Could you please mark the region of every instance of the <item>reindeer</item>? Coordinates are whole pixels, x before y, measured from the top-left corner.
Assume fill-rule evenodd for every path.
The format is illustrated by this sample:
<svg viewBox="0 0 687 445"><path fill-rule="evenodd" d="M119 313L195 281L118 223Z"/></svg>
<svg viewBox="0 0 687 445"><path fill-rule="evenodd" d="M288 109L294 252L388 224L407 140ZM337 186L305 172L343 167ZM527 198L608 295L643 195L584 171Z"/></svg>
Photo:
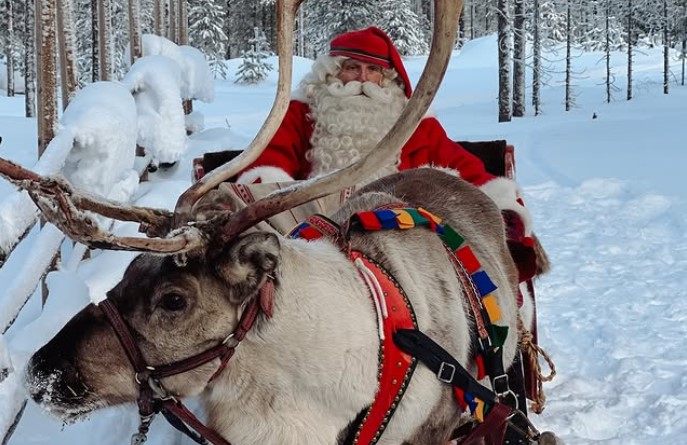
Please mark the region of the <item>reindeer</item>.
<svg viewBox="0 0 687 445"><path fill-rule="evenodd" d="M165 408L215 444L312 444L331 445L339 443L442 444L450 440L455 429L470 419L455 402L452 388L439 382L435 373L404 354L413 377L391 384L403 386L402 398L392 404L395 415L386 417L376 435L365 442L353 424L375 402L380 371L381 313L375 306L360 263L351 261L351 252L380 265L395 280L413 313L412 324L439 344L466 370L474 373L472 332L476 323L466 296L469 292L445 246L435 233L425 228L402 231L360 232L346 229L357 212L398 205L420 208L439 216L465 238L498 289L493 293L502 315L496 324L510 329L500 352L499 366L508 370L514 359L518 342L517 274L507 248L501 216L494 203L476 188L449 174L428 168L396 174L366 185L331 216L332 226L342 228L335 237L312 240L293 239L254 229L256 223L285 210L359 182L397 153L426 111L448 63L463 1L435 0L437 21L429 60L416 91L398 122L371 153L358 163L324 177L273 194L245 208L203 220L194 216L200 197L252 162L271 138L286 109L291 66L293 20L300 0L278 1L280 77L275 107L250 147L238 158L203 178L180 197L174 214L157 209L125 208L79 194L58 178L43 178L6 161L0 161L0 172L29 191L44 215L74 239L91 246L142 251L102 303L88 305L31 358L26 370L26 387L32 399L67 422L106 406L137 402L142 421L136 440L143 441L156 404ZM84 211L141 223L151 238L125 238L102 232ZM186 412L179 399L200 395L207 415L207 428Z"/></svg>

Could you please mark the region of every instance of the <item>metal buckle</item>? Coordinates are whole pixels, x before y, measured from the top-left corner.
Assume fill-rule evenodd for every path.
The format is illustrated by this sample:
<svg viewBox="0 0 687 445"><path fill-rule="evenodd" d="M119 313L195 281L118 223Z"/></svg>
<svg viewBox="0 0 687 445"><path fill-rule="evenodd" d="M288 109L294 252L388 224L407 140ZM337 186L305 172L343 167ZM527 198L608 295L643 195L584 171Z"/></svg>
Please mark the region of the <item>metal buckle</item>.
<svg viewBox="0 0 687 445"><path fill-rule="evenodd" d="M442 362L438 371L436 375L439 380L444 383L451 384L455 375L456 368L452 363ZM445 373L451 373L446 378Z"/></svg>
<svg viewBox="0 0 687 445"><path fill-rule="evenodd" d="M512 398L513 402L512 408L519 411L519 401L517 396L513 390L509 386L509 379L507 374L503 374L493 378L492 383L493 388L495 393L500 401L506 397Z"/></svg>

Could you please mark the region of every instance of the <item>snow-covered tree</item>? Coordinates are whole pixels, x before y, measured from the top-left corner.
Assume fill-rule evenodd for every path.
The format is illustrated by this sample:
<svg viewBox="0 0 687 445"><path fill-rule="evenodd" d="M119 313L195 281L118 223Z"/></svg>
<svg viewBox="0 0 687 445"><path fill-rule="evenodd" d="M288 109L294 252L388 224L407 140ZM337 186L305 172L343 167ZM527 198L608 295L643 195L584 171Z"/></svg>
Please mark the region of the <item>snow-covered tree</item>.
<svg viewBox="0 0 687 445"><path fill-rule="evenodd" d="M224 61L228 39L224 31L223 19L226 14L226 3L202 0L190 0L189 3L189 41L192 46L198 49L205 54L209 62L210 67L215 77L226 78L226 68Z"/></svg>
<svg viewBox="0 0 687 445"><path fill-rule="evenodd" d="M236 76L236 82L246 84L254 84L258 83L266 78L268 74L274 67L265 61L269 54L269 46L264 33L260 31L258 27L254 27L254 37L248 41L250 49L242 53L243 61L239 67Z"/></svg>
<svg viewBox="0 0 687 445"><path fill-rule="evenodd" d="M374 4L366 0L321 0L310 5L306 11L306 19L308 26L305 39L312 43L315 55L324 54L328 49L329 43L333 38L342 33L371 26L378 26L382 20L382 12L381 3ZM389 2L390 7L399 2Z"/></svg>
<svg viewBox="0 0 687 445"><path fill-rule="evenodd" d="M404 56L411 55L425 54L428 50L427 35L429 30L422 26L420 19L414 11L411 4L411 0L385 0L379 6L382 11L382 17L378 26L387 32L400 54Z"/></svg>

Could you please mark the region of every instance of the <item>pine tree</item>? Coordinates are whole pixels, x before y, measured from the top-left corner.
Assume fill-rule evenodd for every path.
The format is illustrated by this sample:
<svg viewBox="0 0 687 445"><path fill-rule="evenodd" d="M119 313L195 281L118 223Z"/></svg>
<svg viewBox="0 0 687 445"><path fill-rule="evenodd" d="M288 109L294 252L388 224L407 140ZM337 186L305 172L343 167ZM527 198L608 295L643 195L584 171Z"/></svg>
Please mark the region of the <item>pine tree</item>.
<svg viewBox="0 0 687 445"><path fill-rule="evenodd" d="M427 30L422 28L419 18L413 10L409 0L386 0L379 6L383 11L381 21L378 26L386 31L401 55L406 56L411 55L426 54L428 50L427 37Z"/></svg>
<svg viewBox="0 0 687 445"><path fill-rule="evenodd" d="M224 61L228 39L223 29L223 19L226 13L224 2L218 2L202 0L190 0L189 3L189 39L191 46L197 48L207 56L211 70L216 77L226 78L227 73Z"/></svg>
<svg viewBox="0 0 687 445"><path fill-rule="evenodd" d="M236 83L249 84L256 84L267 78L268 72L273 69L272 65L264 61L268 56L269 47L264 33L260 31L258 27L254 27L254 37L247 42L252 46L249 50L242 52L243 62L239 67L236 76Z"/></svg>
<svg viewBox="0 0 687 445"><path fill-rule="evenodd" d="M313 3L306 11L306 21L308 25L306 32L306 38L312 45L316 56L327 52L329 43L333 38L342 33L375 25L378 26L382 19L382 8L376 7L366 0L324 0Z"/></svg>

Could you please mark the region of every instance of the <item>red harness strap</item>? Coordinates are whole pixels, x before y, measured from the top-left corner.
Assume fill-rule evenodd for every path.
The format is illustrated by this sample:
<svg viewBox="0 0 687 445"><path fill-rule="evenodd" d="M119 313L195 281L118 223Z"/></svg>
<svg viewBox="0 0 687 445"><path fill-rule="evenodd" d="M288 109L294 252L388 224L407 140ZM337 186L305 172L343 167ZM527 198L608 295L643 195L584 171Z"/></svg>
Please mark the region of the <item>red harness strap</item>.
<svg viewBox="0 0 687 445"><path fill-rule="evenodd" d="M378 441L403 396L417 364L417 360L404 352L394 343L392 335L398 329L417 329L416 319L411 304L401 287L393 277L377 263L358 251L349 251L348 257L358 268L369 288L378 311L378 318L381 322L380 328L379 371L378 375L379 385L373 402L366 411L351 437L350 445L373 445ZM313 215L291 232L290 237L311 240L327 238L342 246L341 231L337 224L320 215ZM371 272L374 278L364 275Z"/></svg>
<svg viewBox="0 0 687 445"><path fill-rule="evenodd" d="M387 316L382 318L383 339L380 339L380 359L379 386L374 401L367 411L354 437L353 444L358 445L375 444L380 437L404 394L417 363L416 359L400 350L393 340L392 335L397 329L417 329L416 319L409 301L398 283L380 266L359 252L354 251L349 254L351 261L361 261L367 269L373 273L383 292L383 303L386 307ZM376 289L369 289L374 293Z"/></svg>

